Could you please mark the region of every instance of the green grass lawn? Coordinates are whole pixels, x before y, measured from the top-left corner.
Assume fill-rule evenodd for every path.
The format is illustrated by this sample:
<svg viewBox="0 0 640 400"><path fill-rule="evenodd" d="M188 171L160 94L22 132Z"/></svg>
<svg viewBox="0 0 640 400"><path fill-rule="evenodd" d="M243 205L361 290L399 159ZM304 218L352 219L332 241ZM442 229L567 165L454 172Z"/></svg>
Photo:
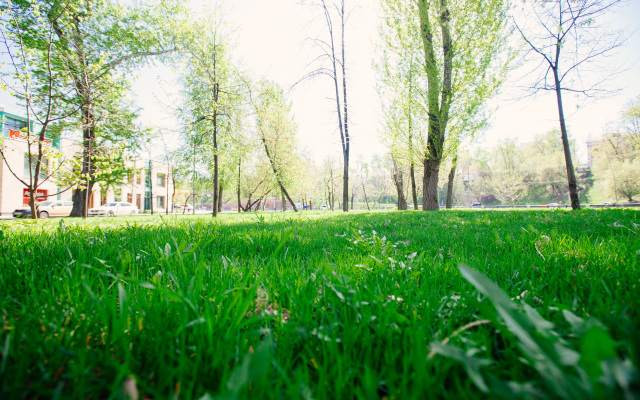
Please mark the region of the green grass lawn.
<svg viewBox="0 0 640 400"><path fill-rule="evenodd" d="M0 222L0 398L136 398L203 398L386 398L391 399L529 397L536 395L572 398L636 395L640 314L640 211L628 209L603 210L475 211L342 213L308 212L301 213L223 214L215 221L209 216L141 217ZM506 297L483 276L459 270L460 263L480 272L504 290Z"/></svg>

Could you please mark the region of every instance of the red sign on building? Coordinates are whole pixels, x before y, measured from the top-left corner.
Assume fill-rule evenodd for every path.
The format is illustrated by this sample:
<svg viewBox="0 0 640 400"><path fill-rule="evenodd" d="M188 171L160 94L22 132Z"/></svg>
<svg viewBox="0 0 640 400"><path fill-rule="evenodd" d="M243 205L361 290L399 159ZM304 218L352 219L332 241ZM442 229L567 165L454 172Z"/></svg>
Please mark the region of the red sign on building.
<svg viewBox="0 0 640 400"><path fill-rule="evenodd" d="M14 130L10 129L9 132L9 137L15 139L19 138L23 138L23 136L19 130Z"/></svg>
<svg viewBox="0 0 640 400"><path fill-rule="evenodd" d="M37 189L36 192L36 201L45 201L47 198L47 190L43 189ZM24 190L23 188L23 206L28 206L30 198L29 189L25 188Z"/></svg>
<svg viewBox="0 0 640 400"><path fill-rule="evenodd" d="M10 129L9 132L9 137L13 139L26 139L26 138L25 134L21 131L18 130L14 130ZM47 139L43 139L42 142L46 144L50 143L49 142L49 140ZM32 137L32 138L37 139L37 137L33 136Z"/></svg>

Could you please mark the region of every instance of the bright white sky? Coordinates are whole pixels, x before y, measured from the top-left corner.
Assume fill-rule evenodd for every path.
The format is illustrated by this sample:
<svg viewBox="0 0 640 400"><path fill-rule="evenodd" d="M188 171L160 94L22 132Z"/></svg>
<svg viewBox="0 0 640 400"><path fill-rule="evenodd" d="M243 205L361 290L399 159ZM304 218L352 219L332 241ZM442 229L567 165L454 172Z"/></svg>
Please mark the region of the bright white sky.
<svg viewBox="0 0 640 400"><path fill-rule="evenodd" d="M227 21L237 27L236 37L237 51L244 67L258 76L263 75L288 88L310 70L304 67L318 54L304 39L325 33L322 21L317 18L319 10L297 0L235 0L228 2L233 6ZM359 5L353 10L346 35L349 90L350 129L352 136L352 160L361 155L366 158L386 151L377 138L380 118L378 95L375 90L375 74L372 69L373 51L378 25L375 0L351 0ZM584 161L585 142L602 134L607 123L616 120L625 104L640 94L640 0L629 0L615 17L620 26L626 26L631 36L617 56L618 64L629 68L610 82L611 86L622 89L611 98L587 101L565 94L565 107L570 135L578 143L580 162ZM290 94L298 127L300 143L318 163L330 154L340 159L340 147L331 82L327 78L319 77L294 89ZM557 109L554 95L545 95L514 102L512 90L508 97L504 95L494 100L499 107L487 132L473 144L471 148L492 146L506 138L516 138L521 144L530 141L532 137L558 127ZM141 124L176 130L170 108L177 100L176 76L168 66L156 66L143 69L134 85L137 102L141 109ZM23 114L4 92L0 97L0 103L4 103L8 111ZM511 79L506 86L517 86Z"/></svg>
<svg viewBox="0 0 640 400"><path fill-rule="evenodd" d="M289 87L311 69L305 67L319 53L304 39L326 34L319 10L298 0L234 0L227 21L238 28L236 35L237 52L247 70L278 82L285 88ZM352 161L361 155L366 159L386 151L378 138L378 128L381 120L378 95L375 89L376 78L372 66L378 21L375 0L357 0L346 3L357 4L351 15L346 35L349 90L350 129L352 136ZM616 120L625 104L640 94L640 1L632 0L623 6L616 17L619 26L628 28L630 38L617 55L617 65L627 66L627 70L613 79L609 84L621 90L610 98L589 101L565 93L564 98L569 133L578 145L580 162L586 161L586 141L601 136L607 123ZM520 143L528 142L536 135L559 127L555 97L552 93L515 101L520 94L512 89L519 84L512 79L520 74L515 71L507 82L504 92L508 93L494 100L498 108L492 119L491 127L470 148L490 147L507 138L515 138ZM341 157L332 83L327 77L319 77L312 81L296 87L290 94L299 131L299 142L318 163L328 156ZM149 88L156 88L156 96L162 91L154 81L163 69L146 71L135 86L143 95L139 96L140 104L144 107L143 120L145 124L158 123L165 112L151 98Z"/></svg>

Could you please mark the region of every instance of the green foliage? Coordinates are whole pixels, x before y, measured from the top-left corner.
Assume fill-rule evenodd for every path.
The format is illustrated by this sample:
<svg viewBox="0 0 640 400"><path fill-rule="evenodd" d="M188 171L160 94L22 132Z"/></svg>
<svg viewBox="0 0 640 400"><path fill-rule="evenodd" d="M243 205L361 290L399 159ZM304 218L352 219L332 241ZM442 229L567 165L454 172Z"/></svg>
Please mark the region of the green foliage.
<svg viewBox="0 0 640 400"><path fill-rule="evenodd" d="M291 109L291 102L286 99L283 89L274 82L264 80L259 83L260 91L256 108L256 127L258 136L263 145L273 171L275 179L287 187L298 180L301 170L301 159L298 151L296 138L297 128Z"/></svg>
<svg viewBox="0 0 640 400"><path fill-rule="evenodd" d="M637 98L624 109L619 123L609 128L610 132L606 133L599 141L592 142L591 154L592 158L592 171L596 180L592 196L602 197L598 200L604 201L614 199L621 202L626 201L631 202L638 199L636 197L640 192L640 134L640 98Z"/></svg>
<svg viewBox="0 0 640 400"><path fill-rule="evenodd" d="M474 201L479 201L485 204L537 204L560 203L567 201L566 189L567 177L560 133L556 128L546 133L534 136L532 140L519 145L513 140L505 140L489 150L478 150L472 155L463 158L461 162L469 166L469 173L472 177L471 182L471 196ZM593 185L594 181L587 171L578 176L578 190L583 197ZM466 175L466 171L461 171L462 175ZM569 143L574 149L574 142ZM465 186L464 191L469 189Z"/></svg>

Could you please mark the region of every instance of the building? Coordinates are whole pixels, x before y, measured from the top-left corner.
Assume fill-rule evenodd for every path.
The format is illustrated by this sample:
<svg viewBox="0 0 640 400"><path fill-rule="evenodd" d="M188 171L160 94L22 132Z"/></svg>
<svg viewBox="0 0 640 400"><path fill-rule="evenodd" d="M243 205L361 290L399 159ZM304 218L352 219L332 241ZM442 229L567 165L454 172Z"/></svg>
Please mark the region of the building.
<svg viewBox="0 0 640 400"><path fill-rule="evenodd" d="M102 188L99 183L94 185L87 204L90 208L114 201L125 201L136 205L141 213L152 209L156 212L171 212L173 208L173 183L170 174L170 166L163 162L133 158L128 166L134 170L121 184L114 187ZM0 107L0 144L6 159L0 158L0 216L9 216L17 208L28 206L30 192L20 180L27 182L35 169L29 159L27 141L22 130L30 123L32 132L39 129L38 125L20 116L8 113ZM49 144L51 155L55 155L44 159L43 163L48 171L54 171L65 158L75 156L83 149L78 141L62 138ZM36 196L39 201L57 199L71 202L73 190L60 187L51 176L48 180L46 171L41 171L40 179L45 180L38 188Z"/></svg>

